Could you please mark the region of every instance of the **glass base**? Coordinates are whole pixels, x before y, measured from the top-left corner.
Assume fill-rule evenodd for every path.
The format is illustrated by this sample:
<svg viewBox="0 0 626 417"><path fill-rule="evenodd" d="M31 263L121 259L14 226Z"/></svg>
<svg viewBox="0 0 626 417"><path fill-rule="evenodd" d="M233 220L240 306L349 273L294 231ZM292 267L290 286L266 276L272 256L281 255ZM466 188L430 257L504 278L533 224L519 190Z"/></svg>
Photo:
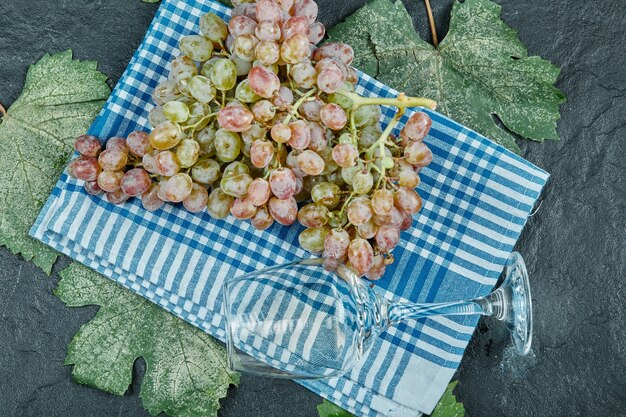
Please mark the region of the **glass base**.
<svg viewBox="0 0 626 417"><path fill-rule="evenodd" d="M533 322L532 317L532 304L529 279L525 263L521 255L517 252L513 252L510 257L505 270L505 279L498 289L493 293L494 317L504 322L510 331L518 354L525 355L529 353L532 341Z"/></svg>

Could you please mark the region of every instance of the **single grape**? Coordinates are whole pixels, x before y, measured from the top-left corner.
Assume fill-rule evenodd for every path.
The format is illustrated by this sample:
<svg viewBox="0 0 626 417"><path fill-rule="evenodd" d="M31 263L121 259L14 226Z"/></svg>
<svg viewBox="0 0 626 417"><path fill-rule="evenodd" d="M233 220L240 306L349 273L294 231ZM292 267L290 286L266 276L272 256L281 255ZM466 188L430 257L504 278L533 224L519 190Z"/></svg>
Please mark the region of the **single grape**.
<svg viewBox="0 0 626 417"><path fill-rule="evenodd" d="M271 190L270 185L268 181L262 178L256 178L249 184L247 192L247 199L253 204L258 207L265 205L269 199L271 195Z"/></svg>
<svg viewBox="0 0 626 417"><path fill-rule="evenodd" d="M121 182L125 174L121 171L102 171L97 178L97 183L100 189L106 192L114 192L120 189Z"/></svg>
<svg viewBox="0 0 626 417"><path fill-rule="evenodd" d="M271 215L267 207L265 206L259 208L254 216L251 220L251 224L258 230L265 230L272 226L274 219Z"/></svg>
<svg viewBox="0 0 626 417"><path fill-rule="evenodd" d="M309 33L309 24L305 17L299 16L293 16L284 22L281 29L283 39L288 39L296 34L301 33L308 37Z"/></svg>
<svg viewBox="0 0 626 417"><path fill-rule="evenodd" d="M286 143L290 141L292 135L291 130L289 126L285 124L279 123L280 124L275 124L272 128L270 133L273 140L278 143Z"/></svg>
<svg viewBox="0 0 626 417"><path fill-rule="evenodd" d="M135 168L128 171L124 174L120 184L121 190L127 195L133 197L139 196L149 189L152 183L152 181L148 173L142 168Z"/></svg>
<svg viewBox="0 0 626 417"><path fill-rule="evenodd" d="M252 18L246 16L240 15L232 18L228 24L229 32L234 38L244 35L254 35L257 26L257 22Z"/></svg>
<svg viewBox="0 0 626 417"><path fill-rule="evenodd" d="M296 200L292 197L288 197L287 199L280 199L276 197L272 197L269 201L269 209L270 213L275 220L279 223L286 226L293 224L297 218L298 209Z"/></svg>
<svg viewBox="0 0 626 417"><path fill-rule="evenodd" d="M249 186L253 179L249 174L245 173L237 172L238 173L224 174L220 182L220 187L225 193L234 197L243 197L247 194Z"/></svg>
<svg viewBox="0 0 626 417"><path fill-rule="evenodd" d="M320 182L313 187L311 191L311 196L314 202L318 203L330 208L334 208L339 203L341 195L341 189L335 184L328 182Z"/></svg>
<svg viewBox="0 0 626 417"><path fill-rule="evenodd" d="M325 129L318 123L314 122L307 123L310 133L311 139L308 148L313 151L318 152L325 150L327 148L328 140Z"/></svg>
<svg viewBox="0 0 626 417"><path fill-rule="evenodd" d="M202 186L198 184L193 184L191 194L183 200L183 204L186 210L193 213L200 213L206 208L208 200L208 193L206 189Z"/></svg>
<svg viewBox="0 0 626 417"><path fill-rule="evenodd" d="M160 151L154 150L143 156L142 161L142 165L144 169L150 173L160 175L160 172L156 164L156 158Z"/></svg>
<svg viewBox="0 0 626 417"><path fill-rule="evenodd" d="M320 253L324 250L324 246L325 238L328 232L328 229L324 227L316 227L312 228L308 228L301 232L298 238L301 247L306 250L313 253Z"/></svg>
<svg viewBox="0 0 626 417"><path fill-rule="evenodd" d="M366 278L373 281L380 279L384 275L386 267L385 259L382 254L378 254L373 257L372 265L370 269L366 274Z"/></svg>
<svg viewBox="0 0 626 417"><path fill-rule="evenodd" d="M324 102L318 98L314 98L305 102L301 104L298 110L300 114L308 120L308 121L319 122L321 121L321 110L324 106Z"/></svg>
<svg viewBox="0 0 626 417"><path fill-rule="evenodd" d="M326 33L326 29L324 25L320 22L316 22L310 25L309 30L308 37L311 44L315 45L322 41Z"/></svg>
<svg viewBox="0 0 626 417"><path fill-rule="evenodd" d="M323 256L326 258L341 260L347 255L350 242L350 236L346 231L340 228L331 229L326 235L324 242L324 251Z"/></svg>
<svg viewBox="0 0 626 417"><path fill-rule="evenodd" d="M261 100L254 105L251 110L255 120L260 123L264 123L268 122L273 119L276 113L276 109L272 103L268 100Z"/></svg>
<svg viewBox="0 0 626 417"><path fill-rule="evenodd" d="M103 191L98 185L97 182L93 181L95 182L85 182L84 187L85 191L90 195L96 196L104 193L104 189Z"/></svg>
<svg viewBox="0 0 626 417"><path fill-rule="evenodd" d="M273 158L275 150L273 144L266 140L255 140L251 147L250 154L251 161L254 166L258 168L262 168L267 167Z"/></svg>
<svg viewBox="0 0 626 417"><path fill-rule="evenodd" d="M350 45L343 43L334 42L330 42L323 45L316 49L313 55L313 61L320 61L327 58L334 58L339 60L345 64L350 65L354 58L354 50Z"/></svg>
<svg viewBox="0 0 626 417"><path fill-rule="evenodd" d="M249 128L253 120L253 115L247 108L239 106L227 106L220 110L217 116L218 122L221 128L231 132L243 132Z"/></svg>
<svg viewBox="0 0 626 417"><path fill-rule="evenodd" d="M176 149L176 154L181 167L182 168L189 168L193 166L197 161L199 157L200 153L200 147L198 143L194 140L190 139L184 139L179 145Z"/></svg>
<svg viewBox="0 0 626 417"><path fill-rule="evenodd" d="M372 208L375 213L382 216L386 216L390 214L392 209L394 206L394 195L392 191L384 189L380 189L373 192L371 198Z"/></svg>
<svg viewBox="0 0 626 417"><path fill-rule="evenodd" d="M165 116L169 121L177 123L185 122L189 116L189 110L188 106L184 103L179 101L173 101L166 103L163 107L163 112Z"/></svg>
<svg viewBox="0 0 626 417"><path fill-rule="evenodd" d="M284 86L281 86L274 96L272 102L277 109L281 111L286 111L290 109L294 102L294 96L292 91L288 88Z"/></svg>
<svg viewBox="0 0 626 417"><path fill-rule="evenodd" d="M255 36L251 35L241 35L236 37L235 42L233 46L233 50L236 55L241 59L245 61L254 61L256 57L255 50L259 42Z"/></svg>
<svg viewBox="0 0 626 417"><path fill-rule="evenodd" d="M223 175L226 176L230 174L239 173L250 174L250 170L249 166L244 163L240 161L234 161L229 164L223 168Z"/></svg>
<svg viewBox="0 0 626 417"><path fill-rule="evenodd" d="M431 151L426 144L420 141L412 141L404 148L404 155L407 162L418 167L424 167L428 165L432 162L433 156Z"/></svg>
<svg viewBox="0 0 626 417"><path fill-rule="evenodd" d="M188 35L182 39L179 46L182 55L187 56L197 62L204 62L211 58L213 51L213 43L205 37L200 35Z"/></svg>
<svg viewBox="0 0 626 417"><path fill-rule="evenodd" d="M216 130L212 127L205 127L204 129L195 132L194 136L194 140L198 143L200 147L201 155L211 157L215 154L215 146L214 139L215 141Z"/></svg>
<svg viewBox="0 0 626 417"><path fill-rule="evenodd" d="M221 129L216 132L215 141L214 139L215 144L216 154L219 160L223 162L232 162L239 156L242 146L242 142L241 138L237 133L223 129Z"/></svg>
<svg viewBox="0 0 626 417"><path fill-rule="evenodd" d="M355 127L360 128L366 126L373 125L379 122L381 114L380 106L376 105L365 105L359 107L354 113Z"/></svg>
<svg viewBox="0 0 626 417"><path fill-rule="evenodd" d="M164 193L167 200L174 203L179 203L186 199L192 192L193 182L190 176L184 173L179 173L169 178L165 186Z"/></svg>
<svg viewBox="0 0 626 417"><path fill-rule="evenodd" d="M246 197L240 197L235 199L230 209L230 213L236 218L240 220L246 220L250 219L254 217L257 211L257 207L252 204Z"/></svg>
<svg viewBox="0 0 626 417"><path fill-rule="evenodd" d="M316 66L316 71L318 72L317 83L319 89L326 93L334 93L342 87L346 79L346 75L338 63L329 59L324 59L318 63L319 69ZM321 67L320 63L325 63ZM359 108L365 107L363 105Z"/></svg>
<svg viewBox="0 0 626 417"><path fill-rule="evenodd" d="M277 22L269 21L260 21L255 30L255 36L261 41L279 41L281 38L281 30L279 25Z"/></svg>
<svg viewBox="0 0 626 417"><path fill-rule="evenodd" d="M366 197L357 197L350 201L350 202L347 206L346 212L348 219L353 225L358 226L362 225L368 222L371 218L373 214L370 199Z"/></svg>
<svg viewBox="0 0 626 417"><path fill-rule="evenodd" d="M243 60L233 55L230 60L234 63L235 67L236 74L238 77L242 77L247 75L250 70L253 66L253 62Z"/></svg>
<svg viewBox="0 0 626 417"><path fill-rule="evenodd" d="M378 228L375 238L375 240L379 250L383 252L390 252L396 247L399 242L400 236L400 231L397 226L382 226Z"/></svg>
<svg viewBox="0 0 626 417"><path fill-rule="evenodd" d="M177 81L173 80L167 80L163 82L156 86L152 93L152 98L155 103L160 106L166 103L166 102L176 100L182 97L182 94L178 91L177 86Z"/></svg>
<svg viewBox="0 0 626 417"><path fill-rule="evenodd" d="M176 85L183 80L189 79L198 74L198 70L197 66L192 59L186 56L179 56L171 61L170 66L169 78L175 83L169 85L168 82L160 84L157 88L163 88L163 90L158 93L159 97L166 98L162 103L156 103L161 105L168 101L172 101L181 97L176 97Z"/></svg>
<svg viewBox="0 0 626 417"><path fill-rule="evenodd" d="M318 155L318 154L311 150L305 150L297 157L298 163L298 167L304 172L308 175L320 175L324 171L325 165L323 158Z"/></svg>
<svg viewBox="0 0 626 417"><path fill-rule="evenodd" d="M183 135L179 125L169 121L167 121L160 124L153 129L149 136L150 142L153 148L159 150L164 150L169 149L177 145L181 140Z"/></svg>
<svg viewBox="0 0 626 417"><path fill-rule="evenodd" d="M272 192L277 198L283 200L291 198L295 193L297 184L296 183L296 177L294 173L291 169L282 167L271 171L269 181Z"/></svg>
<svg viewBox="0 0 626 417"><path fill-rule="evenodd" d="M339 170L339 167L333 159L332 154L332 149L327 148L319 152L319 155L324 159L325 163L325 168L322 174L327 176Z"/></svg>
<svg viewBox="0 0 626 417"><path fill-rule="evenodd" d="M401 231L403 231L407 230L412 226L413 220L412 214L407 212L403 212L403 220L399 227Z"/></svg>
<svg viewBox="0 0 626 417"><path fill-rule="evenodd" d="M371 173L367 171L357 171L354 175L352 179L352 187L354 191L359 194L368 194L373 186L373 177Z"/></svg>
<svg viewBox="0 0 626 417"><path fill-rule="evenodd" d="M73 161L69 166L68 172L70 176L87 182L91 182L96 181L98 176L101 171L101 167L99 164L99 159L92 157L81 156Z"/></svg>
<svg viewBox="0 0 626 417"><path fill-rule="evenodd" d="M360 132L358 140L358 146L362 149L367 149L371 147L379 138L381 136L382 132L377 124L375 125L370 125L363 128Z"/></svg>
<svg viewBox="0 0 626 417"><path fill-rule="evenodd" d="M328 223L329 211L327 207L321 204L309 203L300 210L298 214L298 219L301 224L306 227L320 227L325 225Z"/></svg>
<svg viewBox="0 0 626 417"><path fill-rule="evenodd" d="M153 128L166 121L167 121L167 119L163 113L163 109L162 106L155 106L150 110L149 115L149 122L150 124Z"/></svg>
<svg viewBox="0 0 626 417"><path fill-rule="evenodd" d="M150 212L156 211L162 207L165 202L159 198L158 194L158 190L159 186L156 184L152 184L148 190L143 193L141 197L142 205L144 209Z"/></svg>
<svg viewBox="0 0 626 417"><path fill-rule="evenodd" d="M302 16L306 18L309 24L313 24L316 20L318 15L318 6L314 0L297 0L294 5L292 10L293 16Z"/></svg>
<svg viewBox="0 0 626 417"><path fill-rule="evenodd" d="M351 185L355 174L360 171L364 170L364 165L360 162L355 166L345 168L341 168L341 174L342 178L346 184Z"/></svg>
<svg viewBox="0 0 626 417"><path fill-rule="evenodd" d="M311 134L309 129L307 123L301 120L289 123L289 127L291 131L291 135L288 143L291 147L295 149L302 150L306 149L309 145L311 140Z"/></svg>
<svg viewBox="0 0 626 417"><path fill-rule="evenodd" d="M371 246L367 240L359 238L356 238L350 242L348 249L348 258L352 267L354 268L359 275L363 275L369 271L372 266L374 254Z"/></svg>
<svg viewBox="0 0 626 417"><path fill-rule="evenodd" d="M307 89L311 88L315 85L317 73L316 73L315 69L309 60L304 60L290 67L289 72L293 80L299 87Z"/></svg>
<svg viewBox="0 0 626 417"><path fill-rule="evenodd" d="M194 76L189 82L188 88L189 92L194 99L201 103L209 103L215 98L216 94L216 89L209 78L204 76Z"/></svg>
<svg viewBox="0 0 626 417"><path fill-rule="evenodd" d="M356 165L356 160L359 156L359 152L357 148L353 144L349 143L340 143L333 148L332 153L332 158L340 167L345 168L351 167ZM355 177L352 175L352 179Z"/></svg>
<svg viewBox="0 0 626 417"><path fill-rule="evenodd" d="M219 163L212 159L203 159L194 164L191 171L191 175L193 180L199 183L208 185L212 184L219 179L220 175L221 175Z"/></svg>
<svg viewBox="0 0 626 417"><path fill-rule="evenodd" d="M412 115L406 123L402 130L401 137L406 138L405 143L402 144L406 146L409 140L420 141L424 139L430 130L432 124L432 120L426 113L422 112L417 112Z"/></svg>
<svg viewBox="0 0 626 417"><path fill-rule="evenodd" d="M207 210L211 217L218 219L223 219L227 217L230 212L230 208L234 202L234 198L230 196L225 193L219 188L213 190L209 196L207 204Z"/></svg>
<svg viewBox="0 0 626 417"><path fill-rule="evenodd" d="M307 35L302 33L298 33L285 40L281 46L281 57L284 62L291 64L296 64L307 58L310 54L309 44Z"/></svg>
<svg viewBox="0 0 626 417"><path fill-rule="evenodd" d="M112 137L106 141L105 149L110 150L118 150L124 153L128 153L129 149L125 138L121 137Z"/></svg>
<svg viewBox="0 0 626 417"><path fill-rule="evenodd" d="M285 160L286 165L292 169L297 178L304 178L307 174L299 168L298 157L302 152L294 149L287 153Z"/></svg>
<svg viewBox="0 0 626 417"><path fill-rule="evenodd" d="M281 22L282 16L283 12L279 5L273 0L258 0L256 10L256 19L258 22L265 21Z"/></svg>
<svg viewBox="0 0 626 417"><path fill-rule="evenodd" d="M412 214L417 213L421 209L422 205L422 201L418 193L414 189L405 187L400 187L395 193L394 198L395 206L402 211Z"/></svg>
<svg viewBox="0 0 626 417"><path fill-rule="evenodd" d="M165 176L169 177L174 175L179 172L181 167L177 155L173 151L165 150L167 151L162 151L157 155L155 160L157 169L159 174Z"/></svg>
<svg viewBox="0 0 626 417"><path fill-rule="evenodd" d="M107 149L100 153L98 159L98 163L103 170L117 171L123 169L127 163L128 159L128 154L122 150L116 149ZM96 178L87 180L92 182Z"/></svg>
<svg viewBox="0 0 626 417"><path fill-rule="evenodd" d="M253 67L248 74L248 78L251 87L255 93L264 98L272 98L275 93L280 89L280 78L270 70L264 67Z"/></svg>
<svg viewBox="0 0 626 417"><path fill-rule="evenodd" d="M215 61L210 67L209 74L212 82L218 91L228 91L235 87L237 80L237 68L234 62L229 59L220 59Z"/></svg>
<svg viewBox="0 0 626 417"><path fill-rule="evenodd" d="M228 27L226 23L219 17L213 13L206 13L201 17L199 25L201 33L208 39L215 43L222 43L227 38L228 34Z"/></svg>
<svg viewBox="0 0 626 417"><path fill-rule="evenodd" d="M418 187L420 182L420 178L418 174L413 170L406 169L399 172L398 184L403 187L411 188L412 189Z"/></svg>
<svg viewBox="0 0 626 417"><path fill-rule="evenodd" d="M371 217L368 221L362 224L357 227L357 231L359 236L364 239L369 239L374 238L378 229L378 226Z"/></svg>
<svg viewBox="0 0 626 417"><path fill-rule="evenodd" d="M112 204L119 205L123 203L129 199L130 197L122 192L121 190L118 190L114 192L107 192L106 195L107 201Z"/></svg>
<svg viewBox="0 0 626 417"><path fill-rule="evenodd" d="M150 142L148 133L141 131L135 131L130 134L126 140L127 145L131 154L141 158L146 154L152 152L153 148Z"/></svg>
<svg viewBox="0 0 626 417"><path fill-rule="evenodd" d="M82 135L77 137L74 143L74 149L79 152L82 156L89 157L97 157L100 152L102 148L100 141L94 136L88 135Z"/></svg>
<svg viewBox="0 0 626 417"><path fill-rule="evenodd" d="M338 104L330 103L323 106L320 111L320 117L323 123L328 127L333 130L340 130L344 128L347 123L347 115L345 111Z"/></svg>

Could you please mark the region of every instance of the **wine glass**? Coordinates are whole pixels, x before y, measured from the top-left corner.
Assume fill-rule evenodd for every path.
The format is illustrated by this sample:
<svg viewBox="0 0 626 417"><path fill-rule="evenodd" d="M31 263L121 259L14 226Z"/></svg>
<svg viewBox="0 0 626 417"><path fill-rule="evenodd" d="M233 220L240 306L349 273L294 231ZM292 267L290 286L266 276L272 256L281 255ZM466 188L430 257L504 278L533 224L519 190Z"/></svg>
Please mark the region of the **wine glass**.
<svg viewBox="0 0 626 417"><path fill-rule="evenodd" d="M273 267L225 280L224 289L227 346L229 365L234 370L265 376L295 379L313 379L335 377L351 370L367 351L376 337L387 328L403 321L437 315L477 315L492 316L505 323L511 333L516 350L523 355L529 353L532 337L532 311L530 290L527 272L523 259L519 253L513 252L506 263L503 283L487 296L464 301L444 303L394 303L380 296L346 266L340 265L333 272L325 269L324 259L312 258Z"/></svg>

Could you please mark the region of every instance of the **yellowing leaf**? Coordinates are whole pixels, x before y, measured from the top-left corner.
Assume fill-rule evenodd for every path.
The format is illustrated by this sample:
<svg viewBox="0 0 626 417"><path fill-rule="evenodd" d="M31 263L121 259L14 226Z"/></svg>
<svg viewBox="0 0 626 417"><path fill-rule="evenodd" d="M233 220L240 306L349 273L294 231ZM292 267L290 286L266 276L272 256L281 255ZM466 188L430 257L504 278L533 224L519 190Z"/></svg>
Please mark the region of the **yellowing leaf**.
<svg viewBox="0 0 626 417"><path fill-rule="evenodd" d="M560 118L559 107L564 101L564 95L553 86L560 70L540 57L529 57L526 49L513 30L500 19L501 7L489 0L468 0L454 3L448 34L437 48L422 40L414 30L411 19L401 1L373 0L329 32L331 40L350 43L355 49L354 66L385 83L410 95L429 97L438 102L438 111L519 153L514 136L495 122L492 115L497 115L509 130L531 140L558 139L555 122Z"/></svg>
<svg viewBox="0 0 626 417"><path fill-rule="evenodd" d="M72 147L75 137L85 132L99 111L110 91L105 81L107 77L97 71L95 62L81 62L73 59L70 50L54 55L46 55L36 64L30 67L22 94L8 110L0 125L0 211L0 245L4 245L14 253L21 253L24 258L32 261L49 274L58 254L54 250L28 236L29 230L72 153Z"/></svg>
<svg viewBox="0 0 626 417"><path fill-rule="evenodd" d="M228 368L225 349L209 335L177 318L161 308L121 287L99 274L77 263L73 264L61 273L62 278L55 294L70 307L97 305L101 307L94 319L82 326L71 342L65 363L74 366L72 374L77 382L121 396L131 385L133 362L142 356L148 366L143 380L140 395L147 411L154 416L162 412L170 416L185 417L204 417L217 416L220 398L224 397L230 384L238 384L239 376Z"/></svg>

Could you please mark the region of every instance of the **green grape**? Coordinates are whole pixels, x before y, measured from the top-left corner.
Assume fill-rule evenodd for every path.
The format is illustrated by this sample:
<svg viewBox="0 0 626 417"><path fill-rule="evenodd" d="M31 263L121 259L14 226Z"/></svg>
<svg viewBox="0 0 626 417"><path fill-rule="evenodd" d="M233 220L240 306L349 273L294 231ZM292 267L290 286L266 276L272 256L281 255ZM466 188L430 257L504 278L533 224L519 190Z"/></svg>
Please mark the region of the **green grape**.
<svg viewBox="0 0 626 417"><path fill-rule="evenodd" d="M172 122L178 123L185 122L188 118L190 112L188 106L184 103L180 101L170 101L163 106L163 113L168 120Z"/></svg>
<svg viewBox="0 0 626 417"><path fill-rule="evenodd" d="M212 84L210 79L204 76L194 76L189 82L188 86L188 90L192 97L201 103L208 103L212 101L215 97L216 93L216 87Z"/></svg>
<svg viewBox="0 0 626 417"><path fill-rule="evenodd" d="M198 159L200 152L200 147L198 143L194 140L190 139L183 139L177 148L176 153L179 161L182 168L187 168L191 167L195 164Z"/></svg>
<svg viewBox="0 0 626 417"><path fill-rule="evenodd" d="M362 129L358 138L358 144L361 149L367 149L371 147L380 137L382 133L382 131L378 125L379 124L367 126Z"/></svg>
<svg viewBox="0 0 626 417"><path fill-rule="evenodd" d="M179 125L169 121L165 121L154 128L149 136L150 142L154 149L161 150L170 149L178 144L182 138L182 132Z"/></svg>
<svg viewBox="0 0 626 417"><path fill-rule="evenodd" d="M247 75L252 67L253 67L253 62L246 61L239 58L240 57L232 56L231 59L234 63L236 67L236 70L237 76L242 77Z"/></svg>
<svg viewBox="0 0 626 417"><path fill-rule="evenodd" d="M253 103L261 100L261 97L254 92L250 86L250 83L248 79L245 79L238 84L236 89L235 96L240 102L247 103Z"/></svg>
<svg viewBox="0 0 626 417"><path fill-rule="evenodd" d="M184 56L180 56L171 61L170 68L169 78L177 83L190 78L198 74L198 69L196 65L193 60L188 57Z"/></svg>
<svg viewBox="0 0 626 417"><path fill-rule="evenodd" d="M379 122L381 114L380 106L376 105L365 105L359 107L354 113L354 119L356 127L359 128L366 126L373 125Z"/></svg>
<svg viewBox="0 0 626 417"><path fill-rule="evenodd" d="M179 46L182 55L186 56L197 62L205 62L211 58L213 51L213 43L205 37L200 35L188 35L182 39Z"/></svg>
<svg viewBox="0 0 626 417"><path fill-rule="evenodd" d="M339 203L341 194L341 190L338 185L328 182L321 182L313 187L311 191L311 196L314 202L318 203L330 208L334 208Z"/></svg>
<svg viewBox="0 0 626 417"><path fill-rule="evenodd" d="M367 194L372 189L373 185L374 179L372 175L369 171L357 171L354 175L352 179L352 187L354 191L359 194Z"/></svg>
<svg viewBox="0 0 626 417"><path fill-rule="evenodd" d="M228 35L228 27L224 21L219 17L212 13L206 13L201 17L199 25L201 33L207 38L213 42L218 43L223 43L226 39Z"/></svg>
<svg viewBox="0 0 626 417"><path fill-rule="evenodd" d="M234 202L234 198L224 193L221 189L217 188L218 189L213 190L208 199L207 206L207 210L211 217L218 219L223 219L227 217L230 212L230 208Z"/></svg>
<svg viewBox="0 0 626 417"><path fill-rule="evenodd" d="M167 121L167 119L163 113L163 109L162 106L157 106L153 108L152 108L149 113L149 120L150 124L153 128L157 126L163 122Z"/></svg>
<svg viewBox="0 0 626 417"><path fill-rule="evenodd" d="M330 93L332 94L328 94L328 102L331 103L337 104L343 108L343 109L347 110L351 109L354 103L351 99L339 93Z"/></svg>
<svg viewBox="0 0 626 417"><path fill-rule="evenodd" d="M364 167L363 163L360 162L355 166L343 168L341 170L341 175L343 179L347 184L352 185L352 183L354 176L357 172L362 171Z"/></svg>
<svg viewBox="0 0 626 417"><path fill-rule="evenodd" d="M191 171L191 175L193 180L199 183L209 185L213 183L218 180L221 174L220 169L219 163L212 159L203 159L194 164Z"/></svg>
<svg viewBox="0 0 626 417"><path fill-rule="evenodd" d="M234 61L227 59L219 59L212 64L209 70L211 80L217 89L221 91L227 91L232 89L235 87L237 80L237 71Z"/></svg>
<svg viewBox="0 0 626 417"><path fill-rule="evenodd" d="M313 228L309 228L301 232L298 238L301 247L310 252L315 253L321 253L324 249L324 242L325 238L328 233L328 229L324 227L315 227Z"/></svg>
<svg viewBox="0 0 626 417"><path fill-rule="evenodd" d="M223 170L223 175L225 176L236 173L241 173L248 174L250 173L250 169L245 163L238 161L234 161L227 165Z"/></svg>
<svg viewBox="0 0 626 417"><path fill-rule="evenodd" d="M234 197L243 197L247 194L248 188L250 184L253 180L249 174L245 173L238 172L234 172L227 175L223 175L220 184L220 188L227 194Z"/></svg>
<svg viewBox="0 0 626 417"><path fill-rule="evenodd" d="M242 140L238 133L225 130L226 129L221 129L216 132L215 139L215 144L216 154L219 160L223 162L230 162L235 160L240 155L242 146Z"/></svg>
<svg viewBox="0 0 626 417"><path fill-rule="evenodd" d="M348 220L347 215L345 212L341 213L340 211L334 211L329 213L329 218L328 225L333 228L338 228L342 227L348 223Z"/></svg>
<svg viewBox="0 0 626 417"><path fill-rule="evenodd" d="M201 155L210 157L215 155L215 146L214 142L216 131L213 127L206 127L199 131L194 134L194 139L199 143Z"/></svg>

